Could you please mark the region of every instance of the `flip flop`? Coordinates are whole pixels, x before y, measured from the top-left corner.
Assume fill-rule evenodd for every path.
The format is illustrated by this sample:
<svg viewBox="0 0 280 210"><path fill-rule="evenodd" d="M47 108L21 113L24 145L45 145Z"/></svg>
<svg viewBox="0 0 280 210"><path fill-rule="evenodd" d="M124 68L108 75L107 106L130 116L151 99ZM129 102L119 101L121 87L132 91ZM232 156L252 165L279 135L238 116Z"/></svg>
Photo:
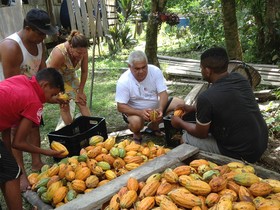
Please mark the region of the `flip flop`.
<svg viewBox="0 0 280 210"><path fill-rule="evenodd" d="M161 137L165 136L165 133L160 130L161 129L155 130L153 130L149 128L146 128L144 132L145 132L152 135L159 137Z"/></svg>

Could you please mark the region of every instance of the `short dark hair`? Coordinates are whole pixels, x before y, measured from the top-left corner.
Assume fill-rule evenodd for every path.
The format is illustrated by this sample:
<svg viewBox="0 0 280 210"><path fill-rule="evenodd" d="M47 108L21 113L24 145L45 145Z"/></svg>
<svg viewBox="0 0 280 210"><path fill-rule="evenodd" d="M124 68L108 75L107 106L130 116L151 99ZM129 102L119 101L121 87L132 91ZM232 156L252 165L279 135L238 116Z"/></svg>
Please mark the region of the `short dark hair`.
<svg viewBox="0 0 280 210"><path fill-rule="evenodd" d="M65 91L64 87L64 83L62 75L54 68L45 68L43 69L38 71L36 75L36 79L38 82L43 81L48 81L50 85L51 88L59 88L61 92L63 92Z"/></svg>
<svg viewBox="0 0 280 210"><path fill-rule="evenodd" d="M202 53L200 60L202 67L206 67L211 69L216 73L221 73L227 71L229 60L227 52L224 48L220 47L215 47L207 50Z"/></svg>

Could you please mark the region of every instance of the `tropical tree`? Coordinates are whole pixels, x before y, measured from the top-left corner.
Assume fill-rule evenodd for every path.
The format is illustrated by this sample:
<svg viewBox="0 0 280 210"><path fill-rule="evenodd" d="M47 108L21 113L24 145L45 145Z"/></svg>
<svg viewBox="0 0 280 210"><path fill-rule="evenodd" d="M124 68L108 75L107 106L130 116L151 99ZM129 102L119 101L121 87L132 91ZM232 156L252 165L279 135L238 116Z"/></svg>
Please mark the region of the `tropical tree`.
<svg viewBox="0 0 280 210"><path fill-rule="evenodd" d="M151 11L147 24L146 37L146 41L145 52L148 58L148 62L155 65L159 67L160 66L159 63L157 56L157 44L158 32L160 25L160 24L157 19L157 16L158 14L163 12L166 4L167 0L151 0Z"/></svg>
<svg viewBox="0 0 280 210"><path fill-rule="evenodd" d="M225 36L225 40L226 46L228 53L230 59L233 59L242 60L242 49L241 44L239 38L238 27L236 13L236 4L235 0L221 0L223 19L223 23Z"/></svg>

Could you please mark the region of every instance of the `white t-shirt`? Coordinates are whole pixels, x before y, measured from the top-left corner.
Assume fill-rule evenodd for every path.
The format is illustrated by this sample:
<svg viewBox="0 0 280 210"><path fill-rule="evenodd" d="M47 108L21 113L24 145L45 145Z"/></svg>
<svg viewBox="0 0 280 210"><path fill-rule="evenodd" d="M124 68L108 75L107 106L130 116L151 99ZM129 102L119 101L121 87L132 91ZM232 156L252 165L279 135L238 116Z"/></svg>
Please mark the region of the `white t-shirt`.
<svg viewBox="0 0 280 210"><path fill-rule="evenodd" d="M119 103L123 103L137 109L143 109L152 108L150 109L158 108L159 105L158 94L162 92L167 90L167 87L165 83L165 79L163 75L161 70L157 67L153 65L149 64L148 67L148 72L146 78L142 82L138 82L134 77L130 70L130 69L123 73L117 82L115 101Z"/></svg>

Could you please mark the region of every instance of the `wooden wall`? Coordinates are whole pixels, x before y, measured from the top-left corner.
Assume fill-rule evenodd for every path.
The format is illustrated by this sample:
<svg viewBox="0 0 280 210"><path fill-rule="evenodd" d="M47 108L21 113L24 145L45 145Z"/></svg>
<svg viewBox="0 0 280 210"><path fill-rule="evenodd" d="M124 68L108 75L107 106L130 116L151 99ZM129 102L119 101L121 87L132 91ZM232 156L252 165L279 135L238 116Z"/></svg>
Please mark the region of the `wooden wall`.
<svg viewBox="0 0 280 210"><path fill-rule="evenodd" d="M29 4L21 4L21 0L16 0L16 5L8 7L0 5L0 40L13 33L20 30L23 25L23 20L26 14L30 9L35 8L39 8L49 12L49 16L50 14L52 24L61 27L60 18L60 7L63 0L29 0ZM103 21L102 27L109 27L109 25L115 24L117 20L116 9L115 4L116 6L116 0L101 0L104 4L103 12L106 12L108 19L106 17L106 23ZM86 2L86 0L75 0L75 2L79 1ZM89 16L83 17L85 21ZM87 0L94 2L98 0ZM78 20L79 24L81 24L81 20Z"/></svg>

